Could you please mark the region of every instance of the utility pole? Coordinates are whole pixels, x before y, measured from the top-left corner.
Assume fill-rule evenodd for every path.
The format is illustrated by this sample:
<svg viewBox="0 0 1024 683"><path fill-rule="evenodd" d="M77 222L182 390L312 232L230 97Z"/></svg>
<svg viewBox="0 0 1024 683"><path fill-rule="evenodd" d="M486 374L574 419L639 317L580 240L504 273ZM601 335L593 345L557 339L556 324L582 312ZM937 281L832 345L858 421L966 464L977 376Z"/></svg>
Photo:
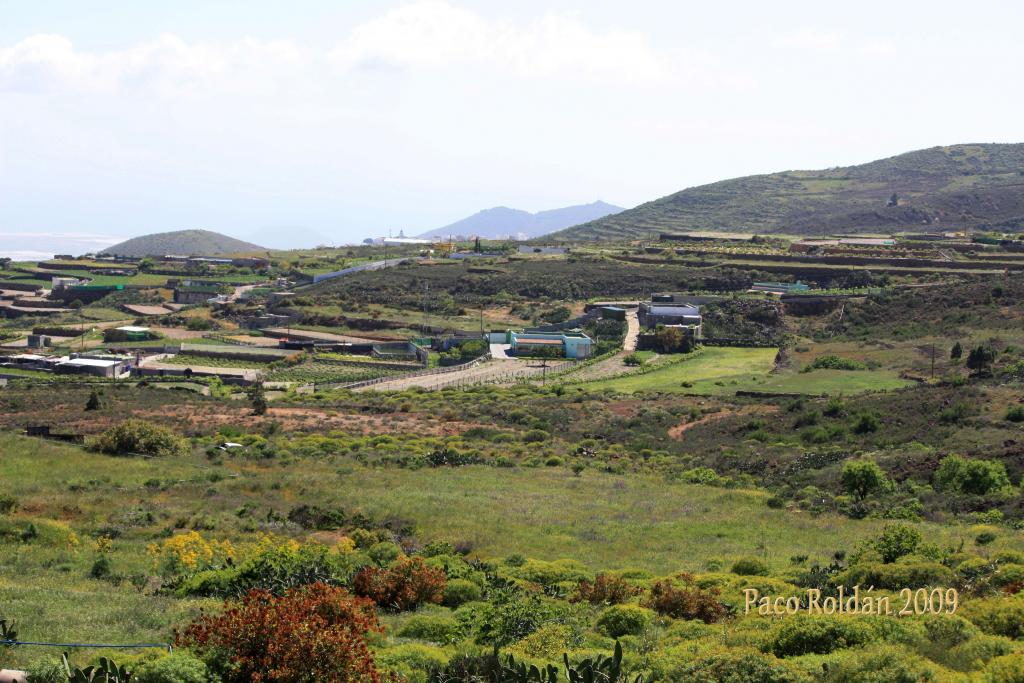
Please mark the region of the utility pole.
<svg viewBox="0 0 1024 683"><path fill-rule="evenodd" d="M936 348L934 342L931 346L931 378L934 379L935 370L935 366Z"/></svg>
<svg viewBox="0 0 1024 683"><path fill-rule="evenodd" d="M429 281L426 281L425 284L423 304L424 326L424 332L426 332L428 325L428 307L429 285Z"/></svg>

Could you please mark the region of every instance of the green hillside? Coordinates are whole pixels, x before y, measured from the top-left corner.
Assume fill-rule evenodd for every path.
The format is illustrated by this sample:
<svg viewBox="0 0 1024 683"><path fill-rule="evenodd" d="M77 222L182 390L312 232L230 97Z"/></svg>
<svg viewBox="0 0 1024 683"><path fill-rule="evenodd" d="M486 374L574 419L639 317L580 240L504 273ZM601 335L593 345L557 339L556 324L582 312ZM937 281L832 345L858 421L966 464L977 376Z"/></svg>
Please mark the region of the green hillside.
<svg viewBox="0 0 1024 683"><path fill-rule="evenodd" d="M181 230L136 237L110 247L101 253L134 257L159 256L168 254L193 255L213 255L264 250L263 247L227 236L216 232L204 230Z"/></svg>
<svg viewBox="0 0 1024 683"><path fill-rule="evenodd" d="M648 237L651 233L714 230L816 234L824 233L977 228L1024 229L1024 144L969 144L920 150L857 166L813 171L790 171L746 177L690 188L628 210L555 233L550 237L566 239L612 239Z"/></svg>

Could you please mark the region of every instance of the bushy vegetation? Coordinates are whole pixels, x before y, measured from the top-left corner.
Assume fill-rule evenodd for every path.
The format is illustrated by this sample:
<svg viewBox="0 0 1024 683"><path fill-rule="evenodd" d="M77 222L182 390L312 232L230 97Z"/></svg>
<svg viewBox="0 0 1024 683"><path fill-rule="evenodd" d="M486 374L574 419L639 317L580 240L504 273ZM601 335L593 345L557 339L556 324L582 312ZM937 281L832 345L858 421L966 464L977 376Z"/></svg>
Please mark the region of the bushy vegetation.
<svg viewBox="0 0 1024 683"><path fill-rule="evenodd" d="M295 681L311 680L341 683L376 683L383 680L366 640L368 634L382 629L370 601L350 597L345 590L315 583L292 589L278 597L263 591L250 591L238 604L227 604L220 614L203 616L185 627L177 637L177 643L193 650L224 682Z"/></svg>
<svg viewBox="0 0 1024 683"><path fill-rule="evenodd" d="M118 455L176 456L185 454L189 449L186 441L167 428L138 419L129 419L103 432L93 443L93 447L102 452Z"/></svg>

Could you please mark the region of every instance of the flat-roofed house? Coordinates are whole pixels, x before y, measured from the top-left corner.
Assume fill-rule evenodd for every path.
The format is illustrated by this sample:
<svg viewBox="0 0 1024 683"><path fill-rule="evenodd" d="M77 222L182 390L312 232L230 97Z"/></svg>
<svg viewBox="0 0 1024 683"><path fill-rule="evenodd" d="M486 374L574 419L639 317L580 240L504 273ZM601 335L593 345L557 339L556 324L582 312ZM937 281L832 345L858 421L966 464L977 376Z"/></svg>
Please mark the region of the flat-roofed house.
<svg viewBox="0 0 1024 683"><path fill-rule="evenodd" d="M95 356L91 357L81 356L72 356L61 360L55 367L56 373L73 374L83 374L109 378L117 378L128 370L129 358L114 356Z"/></svg>
<svg viewBox="0 0 1024 683"><path fill-rule="evenodd" d="M507 341L510 345L512 354L525 356L534 355L542 349L554 349L557 356L573 359L582 359L590 357L592 350L592 340L585 334L578 330L570 330L562 332L536 332L526 331L518 333L510 330L507 334Z"/></svg>
<svg viewBox="0 0 1024 683"><path fill-rule="evenodd" d="M639 306L638 317L641 326L645 328L653 328L659 325L672 326L681 326L693 328L694 336L700 337L702 325L702 316L698 306L686 303L655 303L641 302Z"/></svg>

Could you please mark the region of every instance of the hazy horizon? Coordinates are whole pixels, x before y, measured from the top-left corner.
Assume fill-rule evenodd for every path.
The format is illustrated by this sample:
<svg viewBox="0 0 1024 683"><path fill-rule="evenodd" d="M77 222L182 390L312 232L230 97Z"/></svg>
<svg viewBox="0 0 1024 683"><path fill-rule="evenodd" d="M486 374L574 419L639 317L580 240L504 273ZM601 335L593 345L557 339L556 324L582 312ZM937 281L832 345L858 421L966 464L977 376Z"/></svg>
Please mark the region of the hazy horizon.
<svg viewBox="0 0 1024 683"><path fill-rule="evenodd" d="M927 11L875 1L841 9L802 1L773 5L695 7L661 2L526 1L512 5L466 0L303 2L299 7L266 1L238 4L189 0L171 5L57 2L32 4L0 2L0 251L44 253L61 244L121 239L156 232L202 227L260 244L279 235L291 246L350 243L390 231L421 234L498 205L534 212L600 200L628 208L694 185L758 173L852 165L940 144L1024 141L1019 114L1024 94L1012 87L1024 50L1015 33L1024 9L981 1L967 15L955 4L930 3ZM1001 22L987 20L997 6Z"/></svg>

